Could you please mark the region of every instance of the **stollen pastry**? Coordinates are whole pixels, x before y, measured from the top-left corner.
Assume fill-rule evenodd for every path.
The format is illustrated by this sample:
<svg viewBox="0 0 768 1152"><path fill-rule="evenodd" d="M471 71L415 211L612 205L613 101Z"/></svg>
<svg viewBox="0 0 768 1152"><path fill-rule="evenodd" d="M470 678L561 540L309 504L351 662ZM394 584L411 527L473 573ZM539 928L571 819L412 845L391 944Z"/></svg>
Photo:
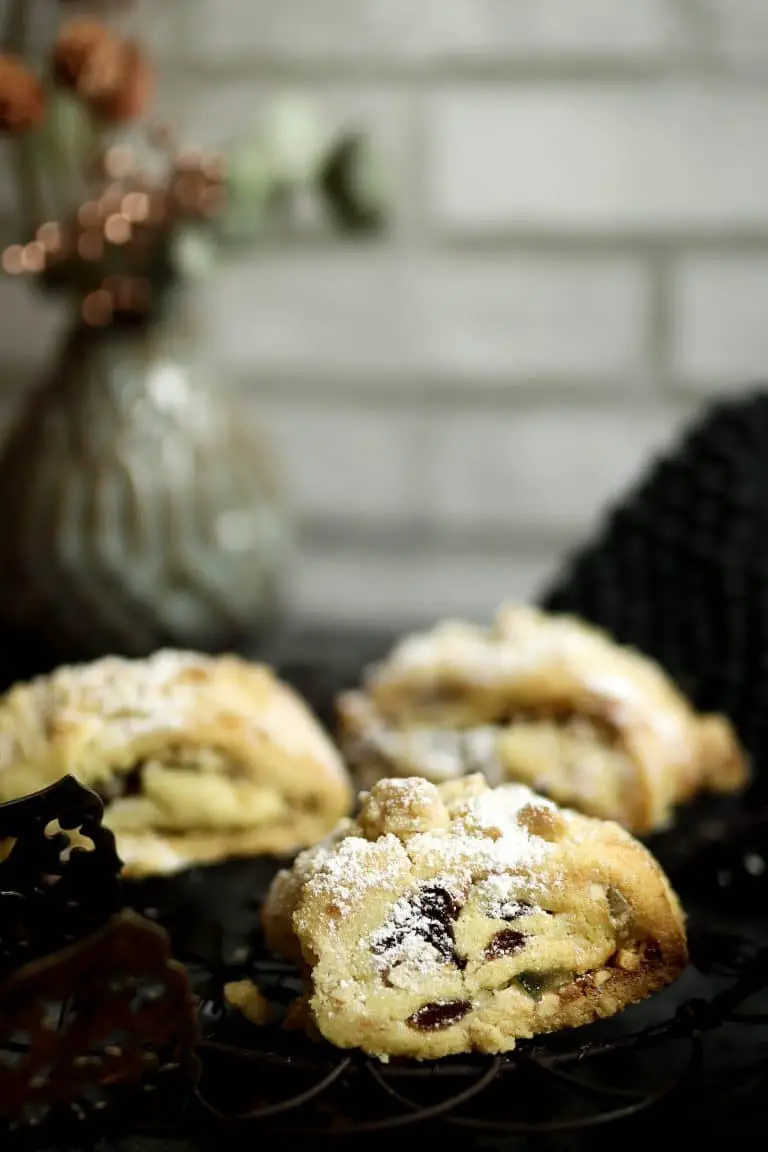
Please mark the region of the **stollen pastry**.
<svg viewBox="0 0 768 1152"><path fill-rule="evenodd" d="M301 699L266 666L248 663L233 656L212 657L165 649L142 661L111 657L80 666L61 667L49 675L13 687L0 698L0 800L11 800L44 787L70 773L101 796L105 803L104 823L114 831L127 876L174 872L197 863L210 863L234 856L287 853L316 842L350 809L353 798L349 778L338 754Z"/></svg>
<svg viewBox="0 0 768 1152"><path fill-rule="evenodd" d="M616 1013L675 980L687 962L686 937L679 903L659 865L645 848L620 826L563 810L522 785L510 784L491 789L480 773L437 786L421 778L381 779L363 799L358 817L339 826L325 842L300 854L292 867L277 874L261 913L266 940L276 950L304 965L307 1018L330 1043L380 1057L399 1056L429 1059L470 1051L497 1053L512 1049L517 1039L580 1025Z"/></svg>
<svg viewBox="0 0 768 1152"><path fill-rule="evenodd" d="M615 820L640 835L669 825L675 806L702 791L737 790L747 779L746 759L729 722L719 715L699 715L660 668L638 652L614 643L606 634L572 617L549 615L528 606L503 606L490 629L458 622L442 622L431 631L405 638L380 665L371 669L362 689L343 693L338 700L341 745L361 788L384 776L421 775L436 782L482 770L493 784L514 779L589 815Z"/></svg>

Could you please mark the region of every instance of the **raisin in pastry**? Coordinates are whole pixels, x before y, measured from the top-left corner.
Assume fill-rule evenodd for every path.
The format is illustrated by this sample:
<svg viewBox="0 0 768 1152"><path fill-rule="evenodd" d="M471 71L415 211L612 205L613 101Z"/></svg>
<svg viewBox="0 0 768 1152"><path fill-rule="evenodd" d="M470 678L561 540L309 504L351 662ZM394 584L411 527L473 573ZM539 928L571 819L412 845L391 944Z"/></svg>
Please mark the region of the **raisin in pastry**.
<svg viewBox="0 0 768 1152"><path fill-rule="evenodd" d="M0 698L0 800L11 800L44 787L70 773L100 794L105 803L105 824L114 831L127 875L171 873L197 863L215 862L231 856L289 852L316 842L351 808L352 793L348 775L333 745L298 696L266 667L228 656L216 657L166 650L140 661L111 657L90 664L63 668L29 683L16 685Z"/></svg>
<svg viewBox="0 0 768 1152"><path fill-rule="evenodd" d="M383 776L420 775L437 782L479 770L494 784L513 779L589 815L615 820L639 835L662 828L670 822L675 805L704 790L729 791L742 786L747 776L745 756L727 719L715 715L699 716L656 663L573 617L548 615L526 606L505 606L489 629L449 621L402 641L382 664L370 671L363 689L342 694L338 702L342 749L363 788Z"/></svg>
<svg viewBox="0 0 768 1152"><path fill-rule="evenodd" d="M292 869L277 874L261 916L267 941L273 948L304 963L308 1019L327 1040L342 1048L356 1047L378 1057L401 1056L425 1059L471 1051L494 1053L510 1050L518 1038L575 1026L612 1015L675 980L687 962L682 910L661 869L647 850L616 824L562 810L523 785L507 784L491 790L481 774L437 786L421 778L382 779L363 797L359 814L321 844L300 854Z"/></svg>

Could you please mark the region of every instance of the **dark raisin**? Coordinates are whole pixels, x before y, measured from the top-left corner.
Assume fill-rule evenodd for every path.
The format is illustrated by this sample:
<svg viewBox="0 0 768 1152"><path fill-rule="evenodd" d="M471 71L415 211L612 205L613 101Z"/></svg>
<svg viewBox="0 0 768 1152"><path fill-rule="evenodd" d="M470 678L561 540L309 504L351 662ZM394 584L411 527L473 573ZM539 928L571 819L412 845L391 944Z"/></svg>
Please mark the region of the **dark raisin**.
<svg viewBox="0 0 768 1152"><path fill-rule="evenodd" d="M424 886L412 902L412 913L404 923L395 925L387 935L380 938L377 944L377 951L384 952L403 943L409 937L418 936L434 947L446 961L458 964L458 958L455 947L453 923L459 915L460 907L452 895L444 888L437 886Z"/></svg>
<svg viewBox="0 0 768 1152"><path fill-rule="evenodd" d="M661 949L657 941L652 940L646 943L644 947L643 954L644 960L651 964L659 964L662 960L662 954Z"/></svg>
<svg viewBox="0 0 768 1152"><path fill-rule="evenodd" d="M467 1001L440 1001L429 1003L423 1006L410 1016L407 1021L410 1027L423 1031L436 1031L449 1027L458 1022L471 1010L471 1003Z"/></svg>
<svg viewBox="0 0 768 1152"><path fill-rule="evenodd" d="M525 947L527 937L521 932L509 928L499 931L491 940L484 951L485 958L491 960L502 957L514 955Z"/></svg>
<svg viewBox="0 0 768 1152"><path fill-rule="evenodd" d="M127 772L116 774L99 782L98 786L95 790L104 804L108 804L124 797L135 796L141 794L142 782L142 773L144 766L144 762L139 762Z"/></svg>
<svg viewBox="0 0 768 1152"><path fill-rule="evenodd" d="M144 764L140 763L122 777L123 785L122 796L135 796L141 794L142 788L142 776Z"/></svg>
<svg viewBox="0 0 768 1152"><path fill-rule="evenodd" d="M422 914L445 925L457 919L460 911L460 907L454 897L445 888L428 886L422 889L419 895L419 906Z"/></svg>

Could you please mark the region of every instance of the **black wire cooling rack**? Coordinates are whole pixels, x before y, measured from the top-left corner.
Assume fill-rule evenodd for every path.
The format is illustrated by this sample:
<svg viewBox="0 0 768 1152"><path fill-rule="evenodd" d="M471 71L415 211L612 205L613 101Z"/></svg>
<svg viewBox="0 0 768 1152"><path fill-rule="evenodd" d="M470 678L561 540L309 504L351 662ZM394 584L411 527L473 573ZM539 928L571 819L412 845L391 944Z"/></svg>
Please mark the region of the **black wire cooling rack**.
<svg viewBox="0 0 768 1152"><path fill-rule="evenodd" d="M149 908L169 925L179 951L187 953L193 985L201 998L200 1076L183 1127L192 1149L223 1139L238 1146L256 1142L265 1146L318 1147L326 1141L418 1141L437 1128L456 1132L468 1147L530 1147L596 1147L624 1128L637 1132L686 1117L689 1133L695 1129L694 1117L711 1131L737 1106L745 1116L765 1113L761 1095L768 1086L768 932L760 921L734 912L733 892L741 888L745 903L759 910L767 907L768 885L755 867L756 848L768 849L768 818L752 821L748 843L732 838L716 869L686 886L692 964L677 986L607 1022L521 1044L514 1053L500 1058L462 1057L426 1064L394 1060L386 1065L357 1053L342 1052L280 1027L289 1005L301 988L297 970L267 953L256 929L258 905L274 865L227 864L215 878L189 873L182 892L165 890L174 903ZM225 982L252 978L271 1003L275 1020L269 1027L254 1027L227 1006L223 993ZM161 881L138 885L132 896L144 907L163 898ZM730 874L728 898L722 885L722 872Z"/></svg>
<svg viewBox="0 0 768 1152"><path fill-rule="evenodd" d="M459 1058L423 1065L406 1060L386 1064L299 1038L278 1028L253 1028L229 1011L220 992L227 979L252 978L271 1002L278 1021L301 987L294 969L270 956L255 937L239 956L236 948L227 961L201 963L196 973L202 1004L201 1078L196 1090L197 1106L209 1124L291 1137L359 1137L398 1132L438 1121L469 1137L486 1135L523 1137L583 1133L663 1109L690 1109L707 1092L720 1106L737 1090L741 1093L768 1076L768 1001L764 995L768 981L768 943L748 932L728 930L710 916L696 913L690 924L692 966L679 988L604 1024L520 1045L516 1053L500 1058ZM730 1046L737 1045L743 1055L735 1065L730 1058ZM222 957L218 937L214 953Z"/></svg>

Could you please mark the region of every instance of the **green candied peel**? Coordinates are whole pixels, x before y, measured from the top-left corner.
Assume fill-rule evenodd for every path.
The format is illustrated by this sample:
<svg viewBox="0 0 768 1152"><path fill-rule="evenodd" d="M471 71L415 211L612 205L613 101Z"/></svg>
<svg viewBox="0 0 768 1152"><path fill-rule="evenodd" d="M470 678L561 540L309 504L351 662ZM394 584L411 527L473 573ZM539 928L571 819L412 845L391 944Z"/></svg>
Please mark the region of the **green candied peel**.
<svg viewBox="0 0 768 1152"><path fill-rule="evenodd" d="M512 983L517 985L525 992L535 1000L540 1000L545 993L554 989L565 983L570 982L573 978L573 974L560 970L555 971L537 972L528 971L517 974Z"/></svg>

